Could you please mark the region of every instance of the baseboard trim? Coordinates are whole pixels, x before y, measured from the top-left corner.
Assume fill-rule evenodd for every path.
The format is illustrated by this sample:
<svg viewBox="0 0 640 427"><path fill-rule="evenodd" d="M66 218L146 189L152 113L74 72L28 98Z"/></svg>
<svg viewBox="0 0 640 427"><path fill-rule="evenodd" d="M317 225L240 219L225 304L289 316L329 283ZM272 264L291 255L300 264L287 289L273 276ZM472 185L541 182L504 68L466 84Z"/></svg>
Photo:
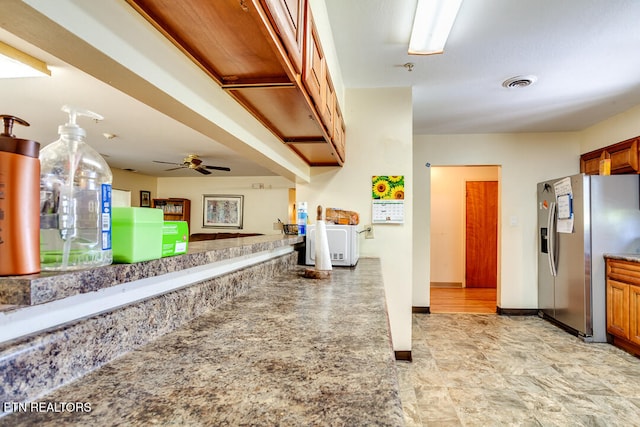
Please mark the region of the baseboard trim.
<svg viewBox="0 0 640 427"><path fill-rule="evenodd" d="M431 314L429 306L413 306L412 309L412 313Z"/></svg>
<svg viewBox="0 0 640 427"><path fill-rule="evenodd" d="M412 352L410 351L395 351L395 359L398 361L405 361L412 362Z"/></svg>
<svg viewBox="0 0 640 427"><path fill-rule="evenodd" d="M499 315L518 316L538 316L538 309L525 309L509 308L505 308L497 307L495 312Z"/></svg>

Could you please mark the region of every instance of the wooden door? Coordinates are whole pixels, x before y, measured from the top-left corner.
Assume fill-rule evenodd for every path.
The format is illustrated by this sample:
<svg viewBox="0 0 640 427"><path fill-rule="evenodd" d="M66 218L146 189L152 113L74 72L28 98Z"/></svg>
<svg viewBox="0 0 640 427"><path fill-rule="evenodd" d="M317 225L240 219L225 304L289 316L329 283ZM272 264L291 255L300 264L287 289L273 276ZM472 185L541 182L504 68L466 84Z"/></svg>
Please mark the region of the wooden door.
<svg viewBox="0 0 640 427"><path fill-rule="evenodd" d="M489 288L497 288L497 235L498 213L498 181L466 181L466 229L465 262L466 287Z"/></svg>

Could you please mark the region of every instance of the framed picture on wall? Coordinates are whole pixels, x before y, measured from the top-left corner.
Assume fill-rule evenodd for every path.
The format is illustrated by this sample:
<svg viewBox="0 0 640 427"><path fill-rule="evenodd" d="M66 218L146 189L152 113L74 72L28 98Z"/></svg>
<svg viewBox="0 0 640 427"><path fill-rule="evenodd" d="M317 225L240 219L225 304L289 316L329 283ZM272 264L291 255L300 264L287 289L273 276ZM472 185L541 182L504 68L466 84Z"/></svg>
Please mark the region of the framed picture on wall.
<svg viewBox="0 0 640 427"><path fill-rule="evenodd" d="M203 227L218 228L243 228L243 195L203 195Z"/></svg>
<svg viewBox="0 0 640 427"><path fill-rule="evenodd" d="M140 207L150 207L151 205L151 196L150 191L146 191L142 190L144 191L140 191Z"/></svg>

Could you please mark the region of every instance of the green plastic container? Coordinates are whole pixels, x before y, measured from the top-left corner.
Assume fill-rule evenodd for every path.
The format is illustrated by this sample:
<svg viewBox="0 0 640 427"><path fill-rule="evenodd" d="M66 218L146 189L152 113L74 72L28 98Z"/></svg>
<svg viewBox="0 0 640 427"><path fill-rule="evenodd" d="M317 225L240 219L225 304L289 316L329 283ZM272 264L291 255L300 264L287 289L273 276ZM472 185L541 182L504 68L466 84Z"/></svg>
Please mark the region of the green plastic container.
<svg viewBox="0 0 640 427"><path fill-rule="evenodd" d="M113 207L112 212L112 241L113 261L119 263L133 263L162 258L162 246L164 218L162 209L130 207Z"/></svg>
<svg viewBox="0 0 640 427"><path fill-rule="evenodd" d="M166 257L180 254L184 254L187 252L189 235L188 226L186 221L165 221L163 226L162 249L162 257Z"/></svg>

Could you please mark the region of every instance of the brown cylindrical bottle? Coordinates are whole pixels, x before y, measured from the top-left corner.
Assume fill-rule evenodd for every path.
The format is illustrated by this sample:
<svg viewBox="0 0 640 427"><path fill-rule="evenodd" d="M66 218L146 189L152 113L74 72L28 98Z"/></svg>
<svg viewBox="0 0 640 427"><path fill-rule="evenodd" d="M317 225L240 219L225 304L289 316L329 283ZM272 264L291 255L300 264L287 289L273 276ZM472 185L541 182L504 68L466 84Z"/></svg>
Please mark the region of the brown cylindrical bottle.
<svg viewBox="0 0 640 427"><path fill-rule="evenodd" d="M13 122L29 126L26 121L10 115L0 115L4 123L4 131L0 136L0 276L32 274L40 272L39 235L40 231L39 216L40 167L39 154L40 144L34 141L16 138L12 133Z"/></svg>

